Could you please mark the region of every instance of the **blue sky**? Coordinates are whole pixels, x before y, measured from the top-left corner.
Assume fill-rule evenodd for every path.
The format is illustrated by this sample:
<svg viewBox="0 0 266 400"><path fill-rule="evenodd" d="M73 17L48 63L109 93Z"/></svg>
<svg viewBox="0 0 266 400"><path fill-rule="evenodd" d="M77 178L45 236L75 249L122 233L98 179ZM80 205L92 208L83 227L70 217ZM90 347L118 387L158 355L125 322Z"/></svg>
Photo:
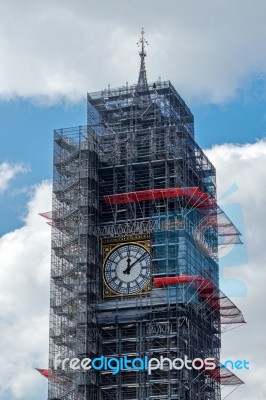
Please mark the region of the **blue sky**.
<svg viewBox="0 0 266 400"><path fill-rule="evenodd" d="M0 161L6 161L11 164L23 164L28 170L27 172L17 175L7 192L0 197L1 216L0 233L1 234L20 226L24 223L21 219L24 215L26 210L25 208L31 192L30 187L45 179L52 180L52 159L53 137L53 129L63 127L82 125L86 123L86 102L84 97L84 101L80 104L68 106L64 105L42 106L34 105L32 101L22 100L12 100L8 102L0 102L0 109L1 130L0 137Z"/></svg>
<svg viewBox="0 0 266 400"><path fill-rule="evenodd" d="M233 99L221 105L205 104L191 104L192 109L195 117L195 127L198 143L204 148L210 147L216 144L231 143L243 144L250 143L263 139L266 135L266 102L265 93L254 96L254 87L259 87L264 88L264 83L258 79L253 82L252 88L244 89Z"/></svg>

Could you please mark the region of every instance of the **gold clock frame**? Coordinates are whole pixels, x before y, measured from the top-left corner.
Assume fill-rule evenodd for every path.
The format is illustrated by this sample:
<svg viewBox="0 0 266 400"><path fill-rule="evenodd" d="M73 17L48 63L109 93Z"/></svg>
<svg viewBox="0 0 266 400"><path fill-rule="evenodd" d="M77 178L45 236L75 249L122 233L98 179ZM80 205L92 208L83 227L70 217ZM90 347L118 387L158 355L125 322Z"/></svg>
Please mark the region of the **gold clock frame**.
<svg viewBox="0 0 266 400"><path fill-rule="evenodd" d="M103 294L104 298L111 297L128 297L137 296L143 294L150 293L151 289L151 279L145 287L137 292L130 294L125 294L117 293L111 289L106 281L105 276L105 267L107 260L111 254L113 252L117 249L127 244L137 245L143 248L150 254L150 241L149 236L145 235L131 235L126 237L114 238L108 240L104 240L102 245L103 251L103 264L102 268L103 284Z"/></svg>

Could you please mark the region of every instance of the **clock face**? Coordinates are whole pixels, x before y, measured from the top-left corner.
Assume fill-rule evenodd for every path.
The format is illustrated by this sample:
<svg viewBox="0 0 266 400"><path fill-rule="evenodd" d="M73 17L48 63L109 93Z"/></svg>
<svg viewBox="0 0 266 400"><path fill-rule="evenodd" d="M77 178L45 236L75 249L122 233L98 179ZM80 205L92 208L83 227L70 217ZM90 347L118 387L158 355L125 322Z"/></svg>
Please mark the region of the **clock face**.
<svg viewBox="0 0 266 400"><path fill-rule="evenodd" d="M104 266L104 275L106 283L112 291L118 294L133 294L139 292L145 288L150 281L151 267L150 253L143 247L136 244L129 243L129 244L122 245L115 249L113 251L108 257Z"/></svg>

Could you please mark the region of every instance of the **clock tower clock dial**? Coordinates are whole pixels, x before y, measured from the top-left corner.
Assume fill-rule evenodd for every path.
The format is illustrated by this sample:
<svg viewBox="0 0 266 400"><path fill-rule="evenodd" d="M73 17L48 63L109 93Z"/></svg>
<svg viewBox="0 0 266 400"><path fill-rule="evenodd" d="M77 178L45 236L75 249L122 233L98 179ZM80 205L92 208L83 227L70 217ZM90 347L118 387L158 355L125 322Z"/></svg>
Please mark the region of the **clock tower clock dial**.
<svg viewBox="0 0 266 400"><path fill-rule="evenodd" d="M120 294L129 295L136 294L144 290L150 281L151 269L150 253L141 245L133 243L128 243L116 247L107 257L104 264L104 276L105 282L109 289L116 294Z"/></svg>

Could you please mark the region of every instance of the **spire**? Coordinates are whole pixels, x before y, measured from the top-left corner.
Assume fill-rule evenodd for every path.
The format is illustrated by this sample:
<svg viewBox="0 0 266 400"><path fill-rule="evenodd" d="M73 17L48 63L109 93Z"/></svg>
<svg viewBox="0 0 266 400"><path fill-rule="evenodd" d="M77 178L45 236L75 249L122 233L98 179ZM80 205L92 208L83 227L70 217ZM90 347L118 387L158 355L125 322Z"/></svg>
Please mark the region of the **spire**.
<svg viewBox="0 0 266 400"><path fill-rule="evenodd" d="M141 33L141 37L137 44L138 45L140 49L139 54L141 58L141 62L140 67L138 82L138 86L148 86L147 81L146 69L145 64L145 58L147 54L145 50L146 45L148 45L148 43L146 39L144 37L144 28L142 28Z"/></svg>

